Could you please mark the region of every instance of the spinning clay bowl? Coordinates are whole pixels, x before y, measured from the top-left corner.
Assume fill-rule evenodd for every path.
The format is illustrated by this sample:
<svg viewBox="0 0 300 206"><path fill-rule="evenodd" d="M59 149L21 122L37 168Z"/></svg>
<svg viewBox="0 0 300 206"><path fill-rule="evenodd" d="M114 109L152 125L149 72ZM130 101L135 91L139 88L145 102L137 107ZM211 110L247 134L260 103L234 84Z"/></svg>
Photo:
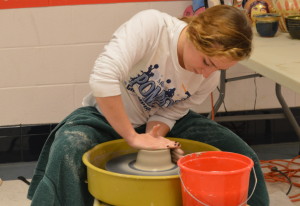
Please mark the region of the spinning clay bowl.
<svg viewBox="0 0 300 206"><path fill-rule="evenodd" d="M87 167L88 188L90 193L97 199L109 204L126 206L141 205L170 206L182 206L180 178L178 174L165 176L147 176L122 174L105 170L106 163L112 159L138 152L137 150L132 148L122 139L99 144L85 153L82 158L84 163ZM182 148L185 152L185 154L204 151L219 151L219 149L207 144L195 141L176 138L169 138L169 139L180 142Z"/></svg>

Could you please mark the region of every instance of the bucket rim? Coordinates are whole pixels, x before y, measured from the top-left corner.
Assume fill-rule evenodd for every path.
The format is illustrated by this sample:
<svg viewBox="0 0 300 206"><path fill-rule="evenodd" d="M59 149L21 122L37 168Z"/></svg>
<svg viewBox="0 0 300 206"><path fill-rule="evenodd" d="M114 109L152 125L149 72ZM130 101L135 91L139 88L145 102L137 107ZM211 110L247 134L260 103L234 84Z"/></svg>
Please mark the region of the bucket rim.
<svg viewBox="0 0 300 206"><path fill-rule="evenodd" d="M203 152L197 152L189 154L186 155L180 158L177 162L178 168L179 166L180 174L181 174L182 169L192 172L201 174L220 175L228 175L242 172L242 171L250 169L250 170L254 167L254 163L252 159L244 155L238 153L223 151L205 151ZM224 154L224 153L236 155L241 157L249 161L250 164L245 166L244 168L234 170L230 171L201 171L193 169L190 168L185 166L183 161L186 157L194 155L200 155L204 153L207 153Z"/></svg>

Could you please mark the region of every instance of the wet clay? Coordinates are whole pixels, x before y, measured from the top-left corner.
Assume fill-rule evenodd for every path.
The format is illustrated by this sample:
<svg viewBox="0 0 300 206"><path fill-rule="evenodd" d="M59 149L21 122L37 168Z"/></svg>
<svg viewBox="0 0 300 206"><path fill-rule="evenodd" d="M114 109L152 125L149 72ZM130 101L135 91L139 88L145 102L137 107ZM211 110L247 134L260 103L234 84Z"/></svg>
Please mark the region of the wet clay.
<svg viewBox="0 0 300 206"><path fill-rule="evenodd" d="M106 164L106 170L113 172L124 174L138 175L147 176L159 176L178 175L178 169L177 165L172 162L171 158L170 149L165 149L163 150L141 150L137 153L133 153L114 158L110 160Z"/></svg>

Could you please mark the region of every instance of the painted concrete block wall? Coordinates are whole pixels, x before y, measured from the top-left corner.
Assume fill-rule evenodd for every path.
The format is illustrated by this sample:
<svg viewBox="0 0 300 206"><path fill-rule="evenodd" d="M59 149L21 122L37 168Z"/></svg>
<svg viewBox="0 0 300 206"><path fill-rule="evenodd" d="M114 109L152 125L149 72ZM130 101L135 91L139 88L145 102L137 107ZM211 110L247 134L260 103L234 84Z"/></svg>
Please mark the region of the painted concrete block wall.
<svg viewBox="0 0 300 206"><path fill-rule="evenodd" d="M88 79L95 60L116 29L125 21L139 11L152 8L161 10L176 16L180 16L191 1L176 1L170 2L125 3L115 4L103 4L32 8L0 10L0 100L0 126L6 125L25 124L53 123L58 122L75 109L81 106L82 98L89 92Z"/></svg>
<svg viewBox="0 0 300 206"><path fill-rule="evenodd" d="M116 29L125 21L139 11L151 8L157 9L178 17L182 15L184 9L193 1L184 1L164 2L130 3L85 5L16 9L0 10L0 119L0 126L6 125L27 124L57 123L76 108L80 107L82 99L89 91L88 79L95 60ZM253 79L236 82L228 83L225 103L227 110L232 111L253 109L255 98L255 84ZM257 91L256 109L280 107L274 95L274 83L263 78L256 79ZM289 106L299 106L300 97L291 91L285 90L283 94L287 97ZM228 71L228 76L253 73L249 70L238 65ZM206 112L210 110L210 102L208 99L204 104L194 109L200 112ZM217 98L217 92L215 92L215 101Z"/></svg>

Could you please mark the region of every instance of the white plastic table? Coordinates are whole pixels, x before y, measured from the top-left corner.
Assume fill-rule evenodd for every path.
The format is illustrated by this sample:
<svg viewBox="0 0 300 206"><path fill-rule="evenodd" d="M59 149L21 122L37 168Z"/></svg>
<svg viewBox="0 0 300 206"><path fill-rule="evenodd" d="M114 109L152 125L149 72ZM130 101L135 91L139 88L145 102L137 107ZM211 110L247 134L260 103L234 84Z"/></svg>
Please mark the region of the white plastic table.
<svg viewBox="0 0 300 206"><path fill-rule="evenodd" d="M272 80L277 83L275 85L276 95L282 107L285 116L291 124L300 141L300 127L290 109L286 103L281 93L281 86L288 88L300 94L300 40L295 39L291 39L288 33L284 33L278 32L275 37L267 38L260 37L254 32L253 48L253 52L250 59L239 62L239 63L247 68L256 72L258 74L248 75L243 77L231 78L237 80L258 76L263 76ZM220 95L214 107L216 113L224 99L225 93L226 72L222 70L221 74L220 91ZM250 115L247 119L255 119L254 115ZM260 119L266 119L266 115L260 115ZM217 116L215 121L218 121Z"/></svg>
<svg viewBox="0 0 300 206"><path fill-rule="evenodd" d="M250 59L240 62L240 64L274 81L279 84L292 90L300 94L300 40L295 39L291 39L288 33L283 33L279 32L276 36L272 38L264 38L260 37L255 34L253 43L254 47L253 52Z"/></svg>

